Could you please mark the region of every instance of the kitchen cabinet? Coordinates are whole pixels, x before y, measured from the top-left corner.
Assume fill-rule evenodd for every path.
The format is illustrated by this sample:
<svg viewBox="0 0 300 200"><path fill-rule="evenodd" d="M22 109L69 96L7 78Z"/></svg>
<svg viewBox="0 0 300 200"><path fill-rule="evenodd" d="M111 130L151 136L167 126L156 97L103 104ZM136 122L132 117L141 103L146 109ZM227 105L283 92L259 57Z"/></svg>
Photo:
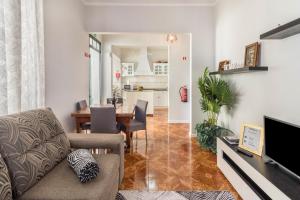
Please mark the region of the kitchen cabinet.
<svg viewBox="0 0 300 200"><path fill-rule="evenodd" d="M167 107L168 105L168 91L154 91L154 96L153 105L156 107Z"/></svg>
<svg viewBox="0 0 300 200"><path fill-rule="evenodd" d="M123 63L121 64L122 66L122 75L123 77L128 76L134 76L134 65L136 64L132 63Z"/></svg>
<svg viewBox="0 0 300 200"><path fill-rule="evenodd" d="M133 110L136 103L138 99L148 101L147 112L148 115L153 115L154 111L153 104L154 97L154 93L153 90L145 91L125 91L127 90L123 91L123 97L124 103L123 101L124 107L125 105L128 110Z"/></svg>
<svg viewBox="0 0 300 200"><path fill-rule="evenodd" d="M153 67L154 75L161 76L167 76L168 74L168 63L153 63Z"/></svg>

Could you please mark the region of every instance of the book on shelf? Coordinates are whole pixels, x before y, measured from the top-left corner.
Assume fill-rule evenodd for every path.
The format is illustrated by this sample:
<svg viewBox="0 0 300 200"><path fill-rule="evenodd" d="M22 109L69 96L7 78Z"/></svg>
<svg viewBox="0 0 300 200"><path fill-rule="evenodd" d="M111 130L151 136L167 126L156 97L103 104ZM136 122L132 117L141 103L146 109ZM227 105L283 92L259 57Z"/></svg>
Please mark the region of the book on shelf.
<svg viewBox="0 0 300 200"><path fill-rule="evenodd" d="M239 142L239 140L238 136L225 136L223 137L225 141L226 140L229 144L234 145L238 144Z"/></svg>

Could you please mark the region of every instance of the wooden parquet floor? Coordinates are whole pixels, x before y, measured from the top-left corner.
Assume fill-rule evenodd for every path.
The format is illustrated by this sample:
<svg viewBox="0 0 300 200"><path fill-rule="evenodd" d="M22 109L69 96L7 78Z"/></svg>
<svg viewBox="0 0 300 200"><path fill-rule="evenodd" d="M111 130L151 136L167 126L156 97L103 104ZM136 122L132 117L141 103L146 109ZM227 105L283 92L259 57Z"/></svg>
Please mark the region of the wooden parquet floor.
<svg viewBox="0 0 300 200"><path fill-rule="evenodd" d="M234 195L236 199L240 199L237 193L218 168L216 164L216 155L201 148L195 138L189 136L189 124L167 124L167 109L156 109L153 117L147 118L148 142L146 146L144 131L138 131L138 140L135 132L133 136L133 143L130 152L126 153L125 158L125 176L120 189L127 190L146 190L150 191L163 190L174 190L179 191L194 190L228 190Z"/></svg>

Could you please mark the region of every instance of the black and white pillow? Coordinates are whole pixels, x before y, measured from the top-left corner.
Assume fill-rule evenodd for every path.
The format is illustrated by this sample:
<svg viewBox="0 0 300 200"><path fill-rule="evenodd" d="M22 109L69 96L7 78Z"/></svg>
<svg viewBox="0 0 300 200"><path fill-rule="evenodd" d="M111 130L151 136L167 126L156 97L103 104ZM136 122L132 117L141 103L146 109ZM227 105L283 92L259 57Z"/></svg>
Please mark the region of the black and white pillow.
<svg viewBox="0 0 300 200"><path fill-rule="evenodd" d="M74 171L82 183L85 183L93 179L98 176L99 171L99 167L96 161L90 152L86 149L79 149L75 151L74 151L68 155L67 160L70 166Z"/></svg>

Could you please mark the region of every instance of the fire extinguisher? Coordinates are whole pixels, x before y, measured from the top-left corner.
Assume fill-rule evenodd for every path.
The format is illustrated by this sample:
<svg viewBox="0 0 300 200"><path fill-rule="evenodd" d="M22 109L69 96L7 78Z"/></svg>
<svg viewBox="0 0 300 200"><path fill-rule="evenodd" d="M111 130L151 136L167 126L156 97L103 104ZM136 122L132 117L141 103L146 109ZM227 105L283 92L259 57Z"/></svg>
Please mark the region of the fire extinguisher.
<svg viewBox="0 0 300 200"><path fill-rule="evenodd" d="M182 86L179 90L179 93L181 98L181 102L187 102L188 101L187 94L187 87L186 86Z"/></svg>

